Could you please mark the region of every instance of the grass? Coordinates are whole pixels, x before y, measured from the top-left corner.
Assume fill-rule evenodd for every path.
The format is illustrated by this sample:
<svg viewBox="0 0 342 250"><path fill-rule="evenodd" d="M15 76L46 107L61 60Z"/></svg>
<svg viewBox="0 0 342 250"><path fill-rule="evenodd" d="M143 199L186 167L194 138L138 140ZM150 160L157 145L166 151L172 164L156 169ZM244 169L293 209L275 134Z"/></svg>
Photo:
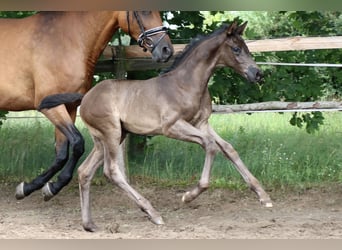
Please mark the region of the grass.
<svg viewBox="0 0 342 250"><path fill-rule="evenodd" d="M289 125L290 114L259 113L251 115L242 114L224 115L212 115L210 122L216 131L226 140L232 144L250 170L265 186L281 188L292 187L303 187L330 182L342 182L342 162L341 147L342 131L340 127L342 117L341 113L326 113L325 125L316 134L308 134L304 131ZM157 136L152 138L146 151L144 161L131 164L130 171L133 175L153 176L160 180L170 180L187 183L199 180L204 160L204 151L199 146ZM229 161L220 154L215 159L212 172L212 185L217 186L239 187L244 184L242 179Z"/></svg>
<svg viewBox="0 0 342 250"><path fill-rule="evenodd" d="M218 115L212 115L210 123L221 136L232 144L250 170L261 182L265 186L269 188L308 187L328 183L338 183L342 181L342 154L340 154L342 147L342 131L340 127L342 116L340 112L326 112L325 117L325 125L316 134L307 134L305 131L289 125L291 114L259 113L251 115L242 114ZM0 178L4 180L29 180L46 169L53 162L54 152L53 126L43 118L25 119L8 119L0 129ZM196 183L199 179L204 161L204 151L200 146L158 136L149 139L145 150L138 152L130 152L129 163L129 172L135 181L154 183L161 185L180 185ZM211 181L213 186L239 188L245 186L244 182L230 162L219 153L214 162ZM91 149L92 142L87 131L79 119L76 124L86 139L86 152L80 162L84 159Z"/></svg>
<svg viewBox="0 0 342 250"><path fill-rule="evenodd" d="M37 112L33 111L26 111L24 112L12 112L7 116L9 117L0 128L0 179L4 180L21 181L25 180L28 181L44 171L51 165L54 159L54 127L48 120ZM82 122L78 120L77 125L83 135L84 133L87 145L92 143L87 131ZM90 147L88 145L87 150L81 159L83 160L90 151ZM27 117L35 117L33 118L25 118Z"/></svg>

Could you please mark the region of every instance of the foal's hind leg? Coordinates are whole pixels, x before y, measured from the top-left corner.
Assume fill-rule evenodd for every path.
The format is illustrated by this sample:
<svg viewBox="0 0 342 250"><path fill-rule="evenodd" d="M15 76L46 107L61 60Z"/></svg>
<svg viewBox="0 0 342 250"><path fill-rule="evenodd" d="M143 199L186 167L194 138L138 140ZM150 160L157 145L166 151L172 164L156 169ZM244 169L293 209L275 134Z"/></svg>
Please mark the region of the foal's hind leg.
<svg viewBox="0 0 342 250"><path fill-rule="evenodd" d="M82 222L83 228L87 231L94 232L97 228L92 219L90 205L90 189L91 181L98 167L102 165L103 161L103 148L101 142L97 138L93 137L94 141L94 146L92 151L78 169L79 186L80 192L81 209L82 217Z"/></svg>
<svg viewBox="0 0 342 250"><path fill-rule="evenodd" d="M238 154L232 146L232 145L225 141L209 126L208 127L208 131L212 137L214 139L221 150L225 157L232 161L238 171L248 185L258 196L261 203L267 207L272 207L272 202L269 196L264 190L257 179L253 176L245 165L240 158Z"/></svg>
<svg viewBox="0 0 342 250"><path fill-rule="evenodd" d="M106 177L123 190L149 217L152 222L158 225L164 224L162 217L159 214L152 206L148 200L141 195L133 188L129 185L123 173L120 169L119 152L119 145L121 138L121 132L120 121L116 125L112 126L111 125L112 129L108 128L102 130L106 130L103 136L104 154L104 173Z"/></svg>
<svg viewBox="0 0 342 250"><path fill-rule="evenodd" d="M118 159L120 170L121 171L123 176L129 184L129 179L127 177L126 160L126 139L124 139L120 145L118 151Z"/></svg>

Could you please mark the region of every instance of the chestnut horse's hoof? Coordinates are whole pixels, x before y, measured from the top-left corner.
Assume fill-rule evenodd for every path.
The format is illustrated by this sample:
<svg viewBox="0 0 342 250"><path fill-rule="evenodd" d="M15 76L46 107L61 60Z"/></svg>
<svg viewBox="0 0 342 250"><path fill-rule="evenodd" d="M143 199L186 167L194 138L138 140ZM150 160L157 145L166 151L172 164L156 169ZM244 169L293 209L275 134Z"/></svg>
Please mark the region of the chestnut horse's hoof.
<svg viewBox="0 0 342 250"><path fill-rule="evenodd" d="M23 182L19 184L16 188L15 196L17 200L20 200L25 198L26 197L24 193L24 182Z"/></svg>
<svg viewBox="0 0 342 250"><path fill-rule="evenodd" d="M45 201L49 201L54 195L51 191L49 184L51 183L48 183L50 182L46 183L42 189L42 193L44 200Z"/></svg>

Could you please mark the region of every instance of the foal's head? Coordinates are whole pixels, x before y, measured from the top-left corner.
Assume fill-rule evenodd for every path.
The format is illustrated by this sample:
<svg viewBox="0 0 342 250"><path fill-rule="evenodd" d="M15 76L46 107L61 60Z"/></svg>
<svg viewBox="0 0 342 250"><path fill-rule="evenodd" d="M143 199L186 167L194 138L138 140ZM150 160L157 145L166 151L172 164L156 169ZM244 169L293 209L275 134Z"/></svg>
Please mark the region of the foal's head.
<svg viewBox="0 0 342 250"><path fill-rule="evenodd" d="M237 72L248 80L252 82L257 82L261 80L262 76L261 70L258 67L253 59L249 50L241 36L246 27L247 22L238 27L236 21L226 28L226 33L227 37L225 41L220 50L220 55L218 63L233 68Z"/></svg>
<svg viewBox="0 0 342 250"><path fill-rule="evenodd" d="M159 11L121 11L119 17L119 25L123 31L136 39L141 47L145 50L151 51L153 60L160 62L164 62L168 61L173 54L174 50L169 37L167 33L167 28L163 24L160 15Z"/></svg>

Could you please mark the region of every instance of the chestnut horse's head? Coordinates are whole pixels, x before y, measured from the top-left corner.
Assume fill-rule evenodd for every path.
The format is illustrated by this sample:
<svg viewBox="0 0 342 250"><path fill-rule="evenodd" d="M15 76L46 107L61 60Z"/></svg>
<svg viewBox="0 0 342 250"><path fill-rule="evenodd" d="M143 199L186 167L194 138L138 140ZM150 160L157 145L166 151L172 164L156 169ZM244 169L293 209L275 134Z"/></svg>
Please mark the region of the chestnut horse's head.
<svg viewBox="0 0 342 250"><path fill-rule="evenodd" d="M126 12L122 12L119 18L120 25L121 29L128 34L133 37L137 40L140 47L151 52L153 60L160 62L167 62L173 54L174 50L169 37L167 33L167 28L163 24L160 15L158 11L128 11Z"/></svg>

